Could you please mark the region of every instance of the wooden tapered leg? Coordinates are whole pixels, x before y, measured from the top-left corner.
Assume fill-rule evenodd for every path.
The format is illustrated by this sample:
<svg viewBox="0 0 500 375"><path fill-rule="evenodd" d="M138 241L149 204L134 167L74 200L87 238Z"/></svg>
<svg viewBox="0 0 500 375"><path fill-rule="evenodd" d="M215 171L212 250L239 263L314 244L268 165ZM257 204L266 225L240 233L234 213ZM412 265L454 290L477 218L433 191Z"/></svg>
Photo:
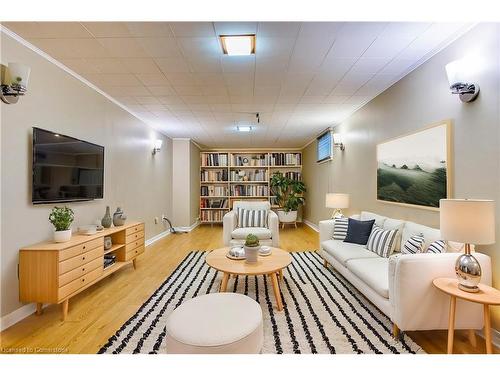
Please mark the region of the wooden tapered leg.
<svg viewBox="0 0 500 375"><path fill-rule="evenodd" d="M134 270L136 269L136 259L133 259L132 262Z"/></svg>
<svg viewBox="0 0 500 375"><path fill-rule="evenodd" d="M36 315L41 315L43 312L43 304L41 303L36 303Z"/></svg>
<svg viewBox="0 0 500 375"><path fill-rule="evenodd" d="M65 321L67 317L68 313L69 304L69 300L68 299L64 301L63 301L61 305L62 313L62 321Z"/></svg>
<svg viewBox="0 0 500 375"><path fill-rule="evenodd" d="M283 282L284 277L283 274L283 269L281 269L278 274L279 274L280 281Z"/></svg>
<svg viewBox="0 0 500 375"><path fill-rule="evenodd" d="M400 334L400 330L398 326L394 323L393 324L393 337L397 340L399 340Z"/></svg>
<svg viewBox="0 0 500 375"><path fill-rule="evenodd" d="M324 267L327 268L328 268L328 263L326 259L324 259Z"/></svg>
<svg viewBox="0 0 500 375"><path fill-rule="evenodd" d="M282 301L281 296L279 285L277 277L275 273L273 273L270 275L273 287L273 291L275 296L278 311L282 311L283 309Z"/></svg>
<svg viewBox="0 0 500 375"><path fill-rule="evenodd" d="M475 330L471 329L469 329L467 333L470 344L475 348L476 348L477 344L476 333L475 335Z"/></svg>
<svg viewBox="0 0 500 375"><path fill-rule="evenodd" d="M224 273L223 276L220 288L220 292L226 292L227 286L227 285L229 278L230 274L228 273Z"/></svg>
<svg viewBox="0 0 500 375"><path fill-rule="evenodd" d="M296 230L297 228L297 222L294 223Z"/></svg>
<svg viewBox="0 0 500 375"><path fill-rule="evenodd" d="M452 355L453 351L454 331L455 321L455 317L456 297L451 295L450 300L449 319L448 334L447 353Z"/></svg>
<svg viewBox="0 0 500 375"><path fill-rule="evenodd" d="M485 304L484 307L484 332L486 347L486 353L488 354L492 354L492 346L491 327L490 312L489 305Z"/></svg>

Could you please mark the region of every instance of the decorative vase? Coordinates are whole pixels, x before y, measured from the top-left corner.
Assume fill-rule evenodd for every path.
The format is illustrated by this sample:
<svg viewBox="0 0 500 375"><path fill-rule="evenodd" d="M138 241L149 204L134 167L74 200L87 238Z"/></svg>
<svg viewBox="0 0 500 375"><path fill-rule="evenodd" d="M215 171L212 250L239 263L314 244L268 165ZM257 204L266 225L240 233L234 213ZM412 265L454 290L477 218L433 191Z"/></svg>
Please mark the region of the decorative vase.
<svg viewBox="0 0 500 375"><path fill-rule="evenodd" d="M60 231L54 231L54 241L57 243L61 243L70 241L72 233L72 230L70 229L66 230Z"/></svg>
<svg viewBox="0 0 500 375"><path fill-rule="evenodd" d="M245 262L250 263L256 263L258 259L258 255L260 247L261 246L255 246L251 247L247 246L244 246L245 254Z"/></svg>
<svg viewBox="0 0 500 375"><path fill-rule="evenodd" d="M116 226L120 226L124 225L125 221L127 218L123 211L120 207L117 207L117 209L113 215L113 225Z"/></svg>
<svg viewBox="0 0 500 375"><path fill-rule="evenodd" d="M109 236L105 236L104 239L104 250L108 250L111 249L112 245L112 238Z"/></svg>
<svg viewBox="0 0 500 375"><path fill-rule="evenodd" d="M112 218L110 214L110 210L109 206L106 206L106 211L104 216L101 221L101 225L105 228L110 228L112 223Z"/></svg>

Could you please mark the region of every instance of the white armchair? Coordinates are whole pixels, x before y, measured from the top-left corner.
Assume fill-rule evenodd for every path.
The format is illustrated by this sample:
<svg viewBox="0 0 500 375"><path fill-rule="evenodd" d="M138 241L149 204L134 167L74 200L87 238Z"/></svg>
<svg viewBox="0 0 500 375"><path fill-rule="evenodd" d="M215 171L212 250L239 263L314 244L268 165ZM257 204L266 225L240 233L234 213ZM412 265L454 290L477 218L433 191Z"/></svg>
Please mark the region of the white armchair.
<svg viewBox="0 0 500 375"><path fill-rule="evenodd" d="M225 246L233 246L243 244L247 235L251 233L257 236L261 244L275 247L279 247L279 220L277 214L271 210L270 203L265 201L235 201L233 204L233 210L226 214L223 218L223 240ZM236 212L238 207L255 210L262 209L268 210L268 228L253 227L245 228L237 228L237 217Z"/></svg>

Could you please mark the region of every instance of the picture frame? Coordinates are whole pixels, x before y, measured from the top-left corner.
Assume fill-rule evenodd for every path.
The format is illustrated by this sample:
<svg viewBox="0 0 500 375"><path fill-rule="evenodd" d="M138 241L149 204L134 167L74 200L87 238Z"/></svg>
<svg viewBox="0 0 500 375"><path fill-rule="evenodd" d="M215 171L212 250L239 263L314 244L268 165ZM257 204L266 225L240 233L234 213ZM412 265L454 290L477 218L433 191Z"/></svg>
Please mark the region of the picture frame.
<svg viewBox="0 0 500 375"><path fill-rule="evenodd" d="M376 180L376 200L379 202L403 206L439 211L439 199L452 198L452 179L453 173L452 168L453 164L452 155L452 125L451 120L443 120L419 130L399 136L377 144L376 149L376 161L377 165Z"/></svg>

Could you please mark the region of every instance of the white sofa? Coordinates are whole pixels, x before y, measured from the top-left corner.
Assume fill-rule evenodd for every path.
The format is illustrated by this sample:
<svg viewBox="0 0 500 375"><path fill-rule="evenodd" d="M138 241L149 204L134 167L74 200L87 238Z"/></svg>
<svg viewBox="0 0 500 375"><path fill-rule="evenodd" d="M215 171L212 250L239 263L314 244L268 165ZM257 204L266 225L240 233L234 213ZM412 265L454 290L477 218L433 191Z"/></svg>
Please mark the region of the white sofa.
<svg viewBox="0 0 500 375"><path fill-rule="evenodd" d="M454 265L464 244L447 243L447 252L440 254L427 253L415 254L403 254L399 253L401 247L410 236L423 232L426 241L425 248L432 242L441 238L439 230L411 222L392 219L368 212L362 212L351 217L355 219L366 220L375 219L375 223L380 227L388 229L398 228L399 232L396 244L395 253L388 258L383 258L368 250L364 246L332 239L334 224L333 220L320 221L320 248L319 252L325 261L325 266L331 265L387 316L395 325L395 332L405 331L448 329L449 297L435 288L432 284L433 279L439 277L455 277ZM483 317L482 306L457 299L455 329L481 329L483 325ZM486 254L474 253L481 265L483 274L481 282L491 286L491 260Z"/></svg>
<svg viewBox="0 0 500 375"><path fill-rule="evenodd" d="M223 238L225 246L232 246L244 244L247 235L251 233L257 236L261 245L279 247L279 220L277 215L271 208L269 201L235 201L233 204L233 210L223 216ZM268 228L253 227L245 228L237 228L237 214L236 214L238 207L255 210L264 209L268 210Z"/></svg>

